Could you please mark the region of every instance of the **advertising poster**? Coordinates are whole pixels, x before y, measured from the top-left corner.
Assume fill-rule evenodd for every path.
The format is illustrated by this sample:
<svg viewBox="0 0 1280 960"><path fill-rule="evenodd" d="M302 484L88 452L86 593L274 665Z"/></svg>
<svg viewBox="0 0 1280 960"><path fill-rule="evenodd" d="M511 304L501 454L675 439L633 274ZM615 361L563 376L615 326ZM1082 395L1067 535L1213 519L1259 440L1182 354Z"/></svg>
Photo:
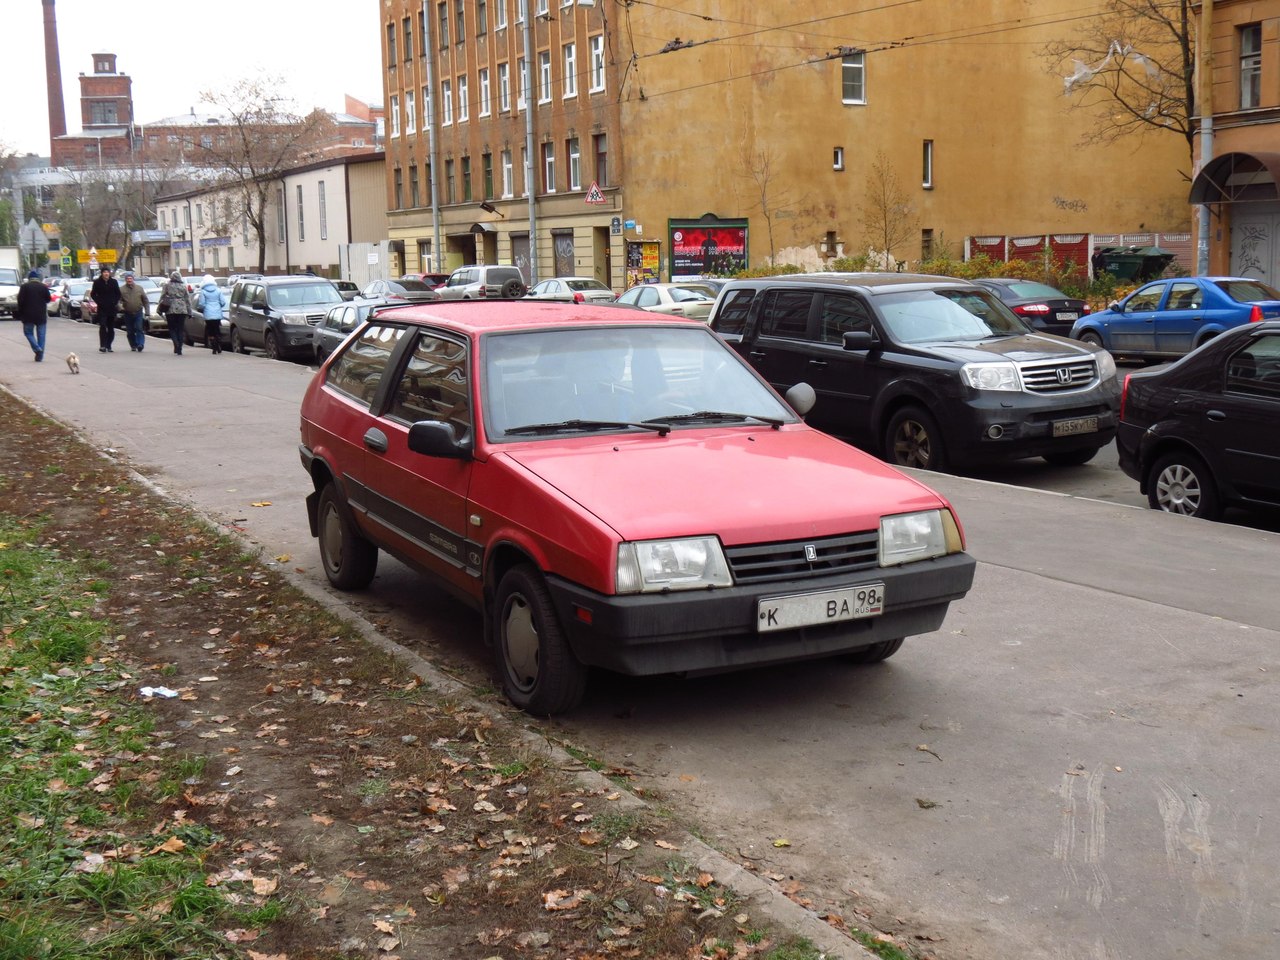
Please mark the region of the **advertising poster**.
<svg viewBox="0 0 1280 960"><path fill-rule="evenodd" d="M683 276L714 275L732 275L747 267L747 222L704 219L697 221L670 221L672 259L671 274L673 279Z"/></svg>
<svg viewBox="0 0 1280 960"><path fill-rule="evenodd" d="M659 282L661 262L659 241L628 241L627 246L627 287L643 283Z"/></svg>

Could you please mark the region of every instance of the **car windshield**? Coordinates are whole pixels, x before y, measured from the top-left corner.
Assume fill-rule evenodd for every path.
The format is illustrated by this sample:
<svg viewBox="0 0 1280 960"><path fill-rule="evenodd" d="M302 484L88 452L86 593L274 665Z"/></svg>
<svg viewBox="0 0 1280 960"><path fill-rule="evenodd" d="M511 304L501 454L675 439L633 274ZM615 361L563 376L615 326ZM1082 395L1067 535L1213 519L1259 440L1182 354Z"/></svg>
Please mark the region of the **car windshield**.
<svg viewBox="0 0 1280 960"><path fill-rule="evenodd" d="M1280 300L1280 293L1266 284L1259 281L1239 279L1241 280L1229 280L1215 281L1215 285L1235 301L1242 303L1248 303Z"/></svg>
<svg viewBox="0 0 1280 960"><path fill-rule="evenodd" d="M670 298L676 302L714 300L716 295L714 291L707 287L696 286L669 287Z"/></svg>
<svg viewBox="0 0 1280 960"><path fill-rule="evenodd" d="M564 282L568 288L575 291L594 290L603 290L607 291L609 288L599 281L593 280L569 280Z"/></svg>
<svg viewBox="0 0 1280 960"><path fill-rule="evenodd" d="M393 288L398 288L403 291L412 292L418 292L431 291L431 287L419 280L409 279L405 279L389 284Z"/></svg>
<svg viewBox="0 0 1280 960"><path fill-rule="evenodd" d="M958 289L935 289L882 294L876 297L876 304L884 318L886 328L894 339L904 343L916 343L940 341L976 341L999 337L1023 335L1030 329L993 295L984 290Z"/></svg>
<svg viewBox="0 0 1280 960"><path fill-rule="evenodd" d="M303 305L333 304L342 302L342 296L331 283L326 281L314 283L302 283L268 287L267 302L272 308L282 308Z"/></svg>
<svg viewBox="0 0 1280 960"><path fill-rule="evenodd" d="M1029 281L1008 284L1007 287L1013 297L1017 299L1048 298L1063 299L1067 296L1060 291L1045 284Z"/></svg>
<svg viewBox="0 0 1280 960"><path fill-rule="evenodd" d="M483 343L485 428L490 440L536 439L565 432L648 430L669 420L674 428L689 428L715 422L739 422L742 417L768 421L795 422L795 414L759 381L731 349L705 327L618 327L489 334ZM701 415L681 423L680 416Z"/></svg>
<svg viewBox="0 0 1280 960"><path fill-rule="evenodd" d="M91 290L91 283L87 282L76 282L67 285L67 295L72 296L80 296Z"/></svg>

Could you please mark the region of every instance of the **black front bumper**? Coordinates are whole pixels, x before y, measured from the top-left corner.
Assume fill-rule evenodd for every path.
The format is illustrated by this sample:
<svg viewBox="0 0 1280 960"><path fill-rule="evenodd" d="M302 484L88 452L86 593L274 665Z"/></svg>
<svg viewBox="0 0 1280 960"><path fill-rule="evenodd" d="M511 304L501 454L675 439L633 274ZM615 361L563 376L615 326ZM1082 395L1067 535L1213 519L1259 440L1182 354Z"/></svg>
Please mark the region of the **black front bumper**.
<svg viewBox="0 0 1280 960"><path fill-rule="evenodd" d="M972 584L976 563L969 555L961 553L935 559L848 575L709 590L623 596L604 596L554 576L547 580L561 624L578 659L585 664L633 675L718 670L823 657L857 650L888 640L934 631L940 627L950 602L964 596ZM878 581L885 583L885 611L878 616L774 632L759 632L757 626L758 602L762 599L838 589Z"/></svg>

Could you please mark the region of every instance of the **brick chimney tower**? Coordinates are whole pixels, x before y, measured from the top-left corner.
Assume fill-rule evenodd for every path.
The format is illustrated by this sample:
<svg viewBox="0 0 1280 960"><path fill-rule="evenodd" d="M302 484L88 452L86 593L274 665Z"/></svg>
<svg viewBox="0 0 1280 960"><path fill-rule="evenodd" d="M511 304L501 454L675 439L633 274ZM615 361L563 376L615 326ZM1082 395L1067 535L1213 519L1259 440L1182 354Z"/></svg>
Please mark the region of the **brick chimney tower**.
<svg viewBox="0 0 1280 960"><path fill-rule="evenodd" d="M67 133L61 74L55 8L55 0L42 0L44 11L44 29L48 110L51 146L51 156L53 152L52 141Z"/></svg>

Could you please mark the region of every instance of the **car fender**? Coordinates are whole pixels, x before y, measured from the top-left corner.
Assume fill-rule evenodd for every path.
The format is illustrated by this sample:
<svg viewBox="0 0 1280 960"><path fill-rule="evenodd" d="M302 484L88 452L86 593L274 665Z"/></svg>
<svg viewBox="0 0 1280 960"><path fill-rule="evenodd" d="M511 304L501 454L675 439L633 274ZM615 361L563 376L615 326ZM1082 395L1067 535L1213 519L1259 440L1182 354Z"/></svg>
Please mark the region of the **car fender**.
<svg viewBox="0 0 1280 960"><path fill-rule="evenodd" d="M1179 448L1189 450L1207 464L1216 483L1221 472L1215 458L1202 442L1194 438L1190 438L1177 431L1182 422L1174 419L1153 424L1143 435L1139 443L1138 460L1140 467L1139 489L1144 496L1148 491L1148 474L1153 463L1167 452Z"/></svg>
<svg viewBox="0 0 1280 960"><path fill-rule="evenodd" d="M945 424L951 419L947 413L948 406L943 397L926 382L911 380L892 381L879 391L873 404L871 419L871 436L879 440L892 414L901 407L911 405L922 406L937 419Z"/></svg>
<svg viewBox="0 0 1280 960"><path fill-rule="evenodd" d="M1107 333L1108 324L1104 321L1097 318L1091 318L1087 320L1078 321L1073 327L1069 335L1071 339L1080 340L1085 332L1092 332L1101 338L1105 348L1109 339Z"/></svg>

